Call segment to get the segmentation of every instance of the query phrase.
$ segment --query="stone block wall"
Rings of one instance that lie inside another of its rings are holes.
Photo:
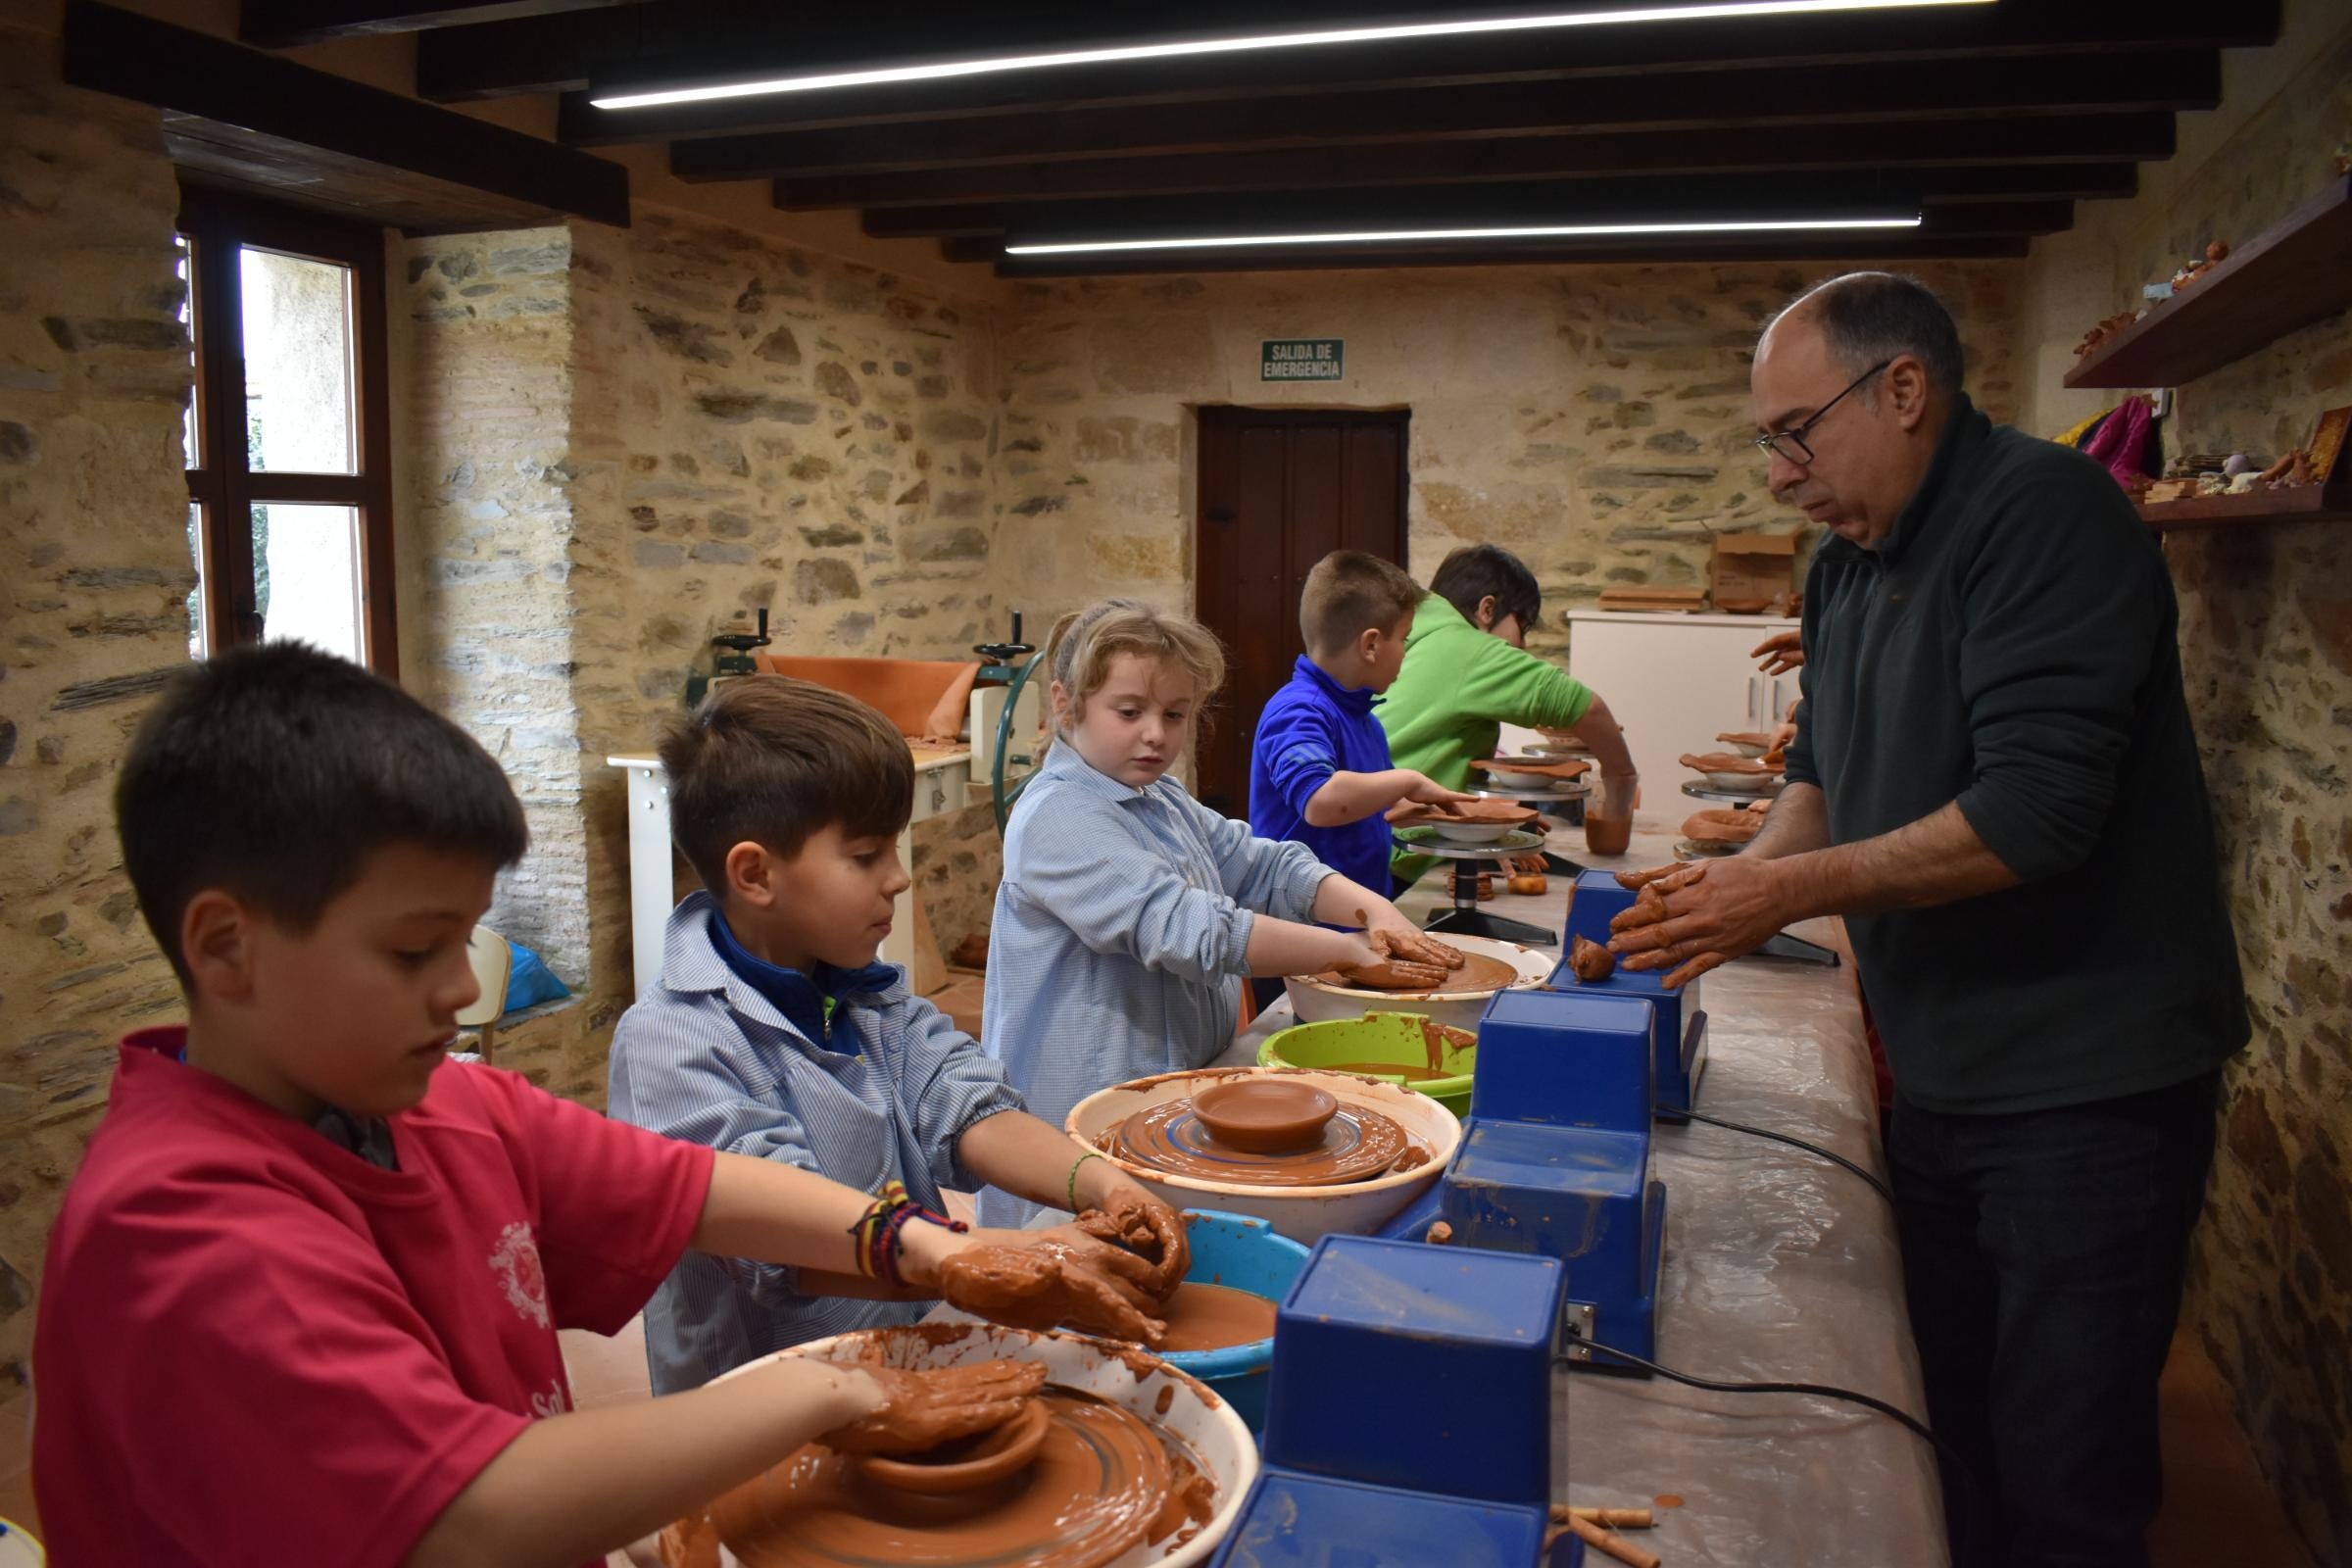
[[[40,1257],[59,1200],[102,1110],[120,1033],[178,1016],[178,994],[123,877],[112,817],[112,787],[124,742],[156,691],[188,658],[187,597],[193,585],[180,422],[190,380],[172,233],[179,193],[153,114],[55,85],[40,48],[0,50],[0,203],[9,233],[0,256],[0,1401],[24,1384]]]
[[[1739,266],[1538,268],[1031,283],[1004,316],[1003,563],[1034,624],[1102,593],[1131,592],[1187,605],[1192,571],[1192,410],[1202,405],[1411,408],[1409,568],[1424,579],[1454,545],[1489,540],[1524,557],[1544,587],[1547,623],[1531,644],[1558,653],[1567,638],[1555,612],[1592,601],[1611,584],[1703,585],[1714,533],[1757,529],[1817,532],[1769,497],[1745,411],[1747,365],[1761,324],[1796,291],[1843,268]],[[1971,390],[1997,419],[2012,416],[2016,267],[1948,263],[1917,270],[1954,306],[1969,349]],[[1260,340],[1294,335],[1344,338],[1346,378],[1337,384],[1260,381]]]
[[[2302,1534],[2328,1568],[2352,1564],[2352,529],[2340,523],[2266,523],[2224,531],[2168,533],[2164,545],[2180,600],[2182,662],[2220,832],[2223,882],[2235,925],[2254,1024],[2253,1042],[2227,1071],[2222,1133],[2185,1312],[2229,1381],[2257,1452]],[[2324,28],[2309,10],[2289,15],[2299,33],[2278,50],[2283,82],[2239,127],[2166,190],[2109,213],[2079,241],[2109,267],[2113,293],[2096,312],[2119,310],[2217,235],[2242,244],[2322,189],[2352,120],[2352,36],[2339,10]],[[2168,451],[2242,451],[2266,459],[2309,442],[2322,410],[2352,404],[2352,313],[2298,330],[2230,367],[2179,388]]]

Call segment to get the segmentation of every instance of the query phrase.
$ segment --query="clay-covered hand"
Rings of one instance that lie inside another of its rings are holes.
[[[825,1435],[820,1441],[839,1451],[889,1455],[920,1453],[955,1440],[993,1430],[1014,1418],[1043,1386],[1046,1370],[1042,1363],[992,1361],[927,1370],[906,1370],[867,1366],[859,1369],[879,1386],[883,1402],[872,1413]]]
[[[1668,917],[1662,890],[1683,885],[1689,880],[1687,874],[1693,867],[1680,866],[1674,875],[1646,882],[1642,885],[1633,904],[1612,918],[1610,924],[1612,934],[1656,923]]]
[[[1443,786],[1424,774],[1411,770],[1401,770],[1407,773],[1412,782],[1400,802],[1436,806],[1443,806],[1479,799],[1474,795]]]
[[[1386,929],[1369,929],[1356,944],[1359,953],[1338,966],[1342,975],[1376,988],[1401,990],[1434,988],[1444,984],[1448,974],[1463,961],[1457,951],[1441,944],[1412,943],[1411,950],[1416,955],[1438,949],[1451,956],[1451,961],[1406,955],[1407,944]]]
[[[1614,872],[1614,880],[1623,888],[1636,891],[1651,883],[1669,877],[1688,868],[1684,865],[1674,862],[1642,869]]]
[[[1080,1198],[1089,1206],[1076,1219],[1077,1228],[1090,1236],[1143,1256],[1152,1264],[1146,1288],[1155,1299],[1164,1300],[1183,1279],[1190,1265],[1189,1238],[1182,1215],[1106,1160],[1091,1160],[1080,1166]]]
[[[1410,963],[1430,964],[1448,971],[1462,967],[1467,956],[1459,950],[1420,930],[1391,905],[1369,911],[1364,936],[1377,954]]]
[[[1636,906],[1613,921],[1609,949],[1629,971],[1671,969],[1662,984],[1676,990],[1704,972],[1755,949],[1778,932],[1797,913],[1786,904],[1779,861],[1735,857],[1684,866],[1679,874],[1645,886]],[[1659,906],[1637,920],[1628,920],[1654,896]]]
[[[960,1249],[940,1264],[937,1278],[942,1297],[951,1304],[973,1315],[1009,1326],[1045,1330],[1064,1326],[1100,1336],[1156,1345],[1165,1333],[1165,1323],[1150,1314],[1152,1262],[1067,1226],[1036,1233],[991,1233],[991,1238]]]
[[[1751,650],[1750,656],[1760,660],[1759,668],[1769,675],[1776,675],[1803,666],[1805,660],[1799,629],[1788,629],[1770,636]]]

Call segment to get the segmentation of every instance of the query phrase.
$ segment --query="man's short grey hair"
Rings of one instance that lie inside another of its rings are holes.
[[[1773,326],[1802,311],[1818,322],[1831,357],[1857,377],[1878,364],[1907,354],[1919,359],[1934,388],[1948,396],[1962,391],[1963,352],[1954,318],[1935,292],[1915,276],[1880,271],[1858,271],[1832,278],[1797,297],[1774,318]],[[1862,392],[1875,403],[1875,386]]]

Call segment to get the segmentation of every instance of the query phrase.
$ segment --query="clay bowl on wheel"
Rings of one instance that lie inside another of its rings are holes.
[[[1779,787],[1778,769],[1760,760],[1739,756],[1726,752],[1701,755],[1685,754],[1679,759],[1683,764],[1701,773],[1709,787],[1729,792],[1759,794]]]
[[[1048,1433],[1049,1417],[1046,1405],[1032,1401],[1012,1420],[989,1432],[942,1447],[917,1459],[862,1455],[854,1462],[867,1482],[888,1490],[927,1496],[957,1495],[983,1490],[1008,1479],[1034,1459]]]
[[[1285,1153],[1314,1146],[1337,1111],[1339,1102],[1328,1092],[1290,1078],[1270,1077],[1237,1080],[1204,1088],[1192,1097],[1195,1112],[1216,1141],[1238,1151],[1261,1153]]]
[[[1503,800],[1474,800],[1447,804],[1443,810],[1431,806],[1394,819],[1396,825],[1428,825],[1447,841],[1470,844],[1494,842],[1536,821],[1537,810]]]
[[[1740,758],[1761,759],[1769,749],[1772,737],[1763,732],[1726,732],[1714,738],[1728,750]]]
[[[1358,1018],[1371,1010],[1426,1015],[1441,1024],[1475,1031],[1488,1004],[1496,991],[1542,985],[1559,960],[1526,946],[1490,938],[1442,934],[1440,939],[1467,955],[1485,956],[1510,965],[1517,977],[1498,986],[1399,993],[1309,975],[1286,976],[1285,987],[1295,1016],[1300,1023]]]
[[[1193,1376],[1134,1347],[1078,1336],[974,1323],[934,1322],[851,1333],[815,1341],[764,1356],[721,1376],[740,1377],[787,1356],[848,1366],[874,1364],[901,1369],[940,1368],[996,1360],[1042,1363],[1047,1369],[1047,1394],[1070,1390],[1120,1407],[1179,1446],[1214,1487],[1208,1521],[1179,1545],[1175,1535],[1138,1545],[1111,1559],[1105,1568],[1201,1568],[1214,1557],[1259,1469],[1254,1440],[1242,1417]],[[664,1531],[658,1544],[664,1568],[733,1568],[766,1559],[755,1548],[738,1555],[727,1541],[723,1521],[750,1519],[756,1527],[762,1486],[780,1471],[809,1456],[806,1448],[766,1475],[747,1483]],[[920,1519],[893,1520],[919,1529]]]
[[[1592,768],[1591,762],[1581,759],[1540,755],[1527,757],[1501,757],[1474,760],[1469,764],[1474,771],[1484,774],[1495,787],[1521,789],[1547,793],[1566,789]]]
[[[1743,845],[1755,838],[1762,828],[1764,818],[1761,813],[1742,808],[1712,808],[1694,812],[1683,825],[1685,838],[1701,844]]]
[[[1369,1234],[1420,1197],[1440,1178],[1461,1138],[1461,1123],[1440,1102],[1403,1086],[1344,1073],[1291,1072],[1282,1074],[1326,1091],[1344,1105],[1361,1105],[1394,1121],[1431,1155],[1428,1164],[1349,1183],[1324,1186],[1274,1187],[1219,1181],[1165,1172],[1112,1155],[1104,1156],[1173,1207],[1211,1208],[1266,1220],[1282,1236],[1308,1246],[1325,1234]],[[1228,1068],[1167,1074],[1137,1080],[1096,1093],[1079,1102],[1065,1118],[1065,1130],[1087,1150],[1100,1150],[1102,1137],[1136,1114],[1167,1101],[1190,1098],[1202,1089],[1238,1078],[1270,1075],[1266,1068]]]

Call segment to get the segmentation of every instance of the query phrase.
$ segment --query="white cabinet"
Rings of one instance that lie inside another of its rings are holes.
[[[1651,823],[1679,823],[1697,804],[1680,794],[1680,784],[1695,776],[1677,760],[1683,753],[1716,751],[1718,732],[1771,729],[1798,692],[1797,671],[1767,678],[1748,652],[1766,637],[1799,624],[1793,619],[1747,615],[1623,612],[1578,610],[1570,612],[1569,672],[1604,699],[1622,726],[1643,784],[1640,816]]]

